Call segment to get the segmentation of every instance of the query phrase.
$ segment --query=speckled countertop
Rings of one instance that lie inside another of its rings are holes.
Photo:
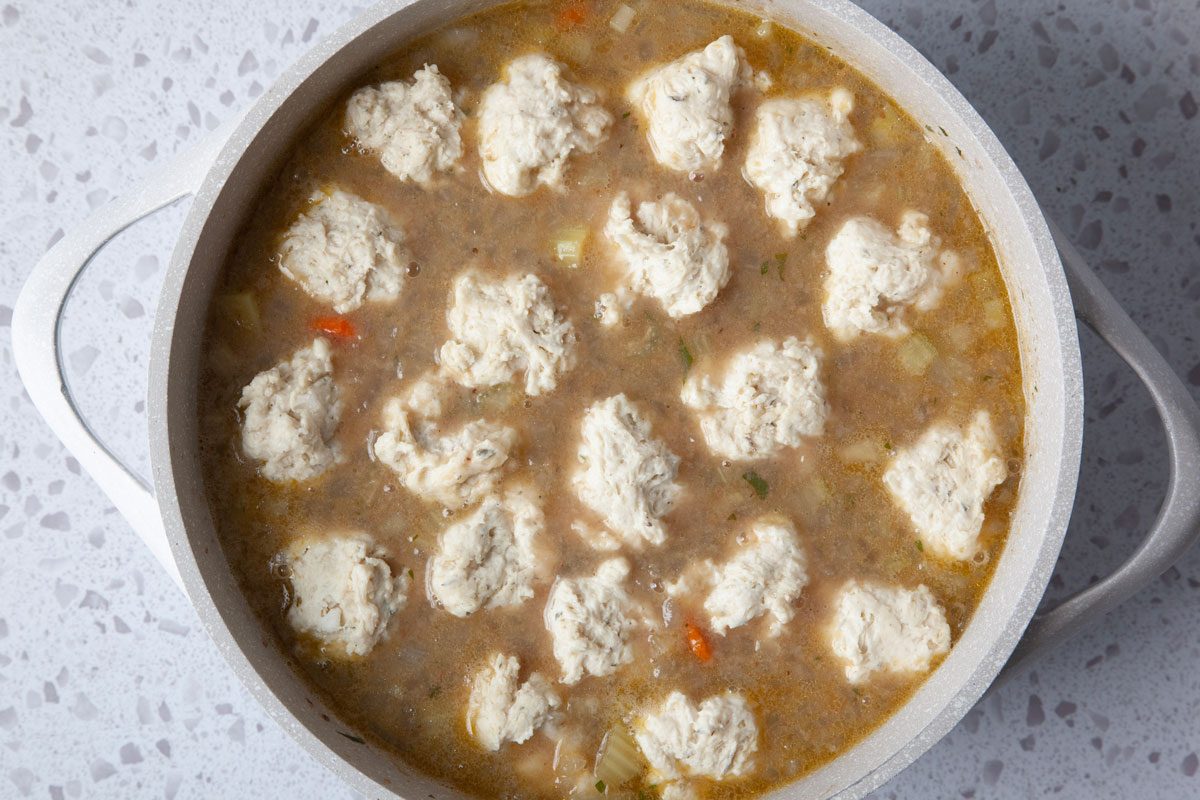
[[[0,548],[0,797],[94,798],[255,797],[330,798],[354,795],[290,740],[251,700],[203,633],[191,609],[116,513],[35,415],[15,376],[8,331],[17,290],[34,261],[70,226],[258,96],[282,68],[355,12],[354,6],[317,0],[212,0],[206,3],[0,0]],[[1023,168],[1039,198],[1076,240],[1115,294],[1200,396],[1200,6],[1193,0],[941,0],[866,0],[864,5],[924,51],[977,106]],[[1200,798],[1200,553],[1193,552],[1153,586],[975,709],[943,742],[878,793],[879,798]],[[1162,436],[1147,394],[1091,334],[1083,335],[1088,410],[1083,475],[1071,531],[1049,594],[1059,597],[1111,570],[1129,552],[1157,511],[1166,471]],[[117,238],[82,282],[63,331],[69,368],[86,410],[123,456],[144,469],[145,367],[155,295],[184,210],[175,207]]]

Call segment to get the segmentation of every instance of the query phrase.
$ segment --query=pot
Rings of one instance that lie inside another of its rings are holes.
[[[994,243],[1015,312],[1026,391],[1026,462],[1008,544],[976,613],[950,654],[896,714],[838,758],[775,793],[789,800],[861,797],[908,765],[951,729],[989,688],[1039,651],[1061,641],[1138,590],[1176,561],[1200,531],[1200,412],[1181,382],[1056,228],[1047,223],[1022,176],[986,124],[944,77],[899,36],[846,0],[742,0],[740,5],[815,39],[859,69],[932,132],[931,138],[955,167]],[[245,602],[219,544],[205,499],[198,449],[195,400],[207,304],[234,237],[294,136],[321,113],[323,106],[404,41],[499,0],[388,0],[368,11],[300,59],[240,118],[216,132],[196,149],[148,177],[136,191],[104,207],[42,257],[18,299],[12,319],[13,356],[34,405],[188,595],[207,631],[251,693],[311,753],[366,796],[449,799],[461,795],[422,776],[352,734],[294,672]],[[57,329],[70,290],[94,253],[110,238],[138,219],[191,193],[195,197],[166,276],[154,328],[148,408],[153,487],[145,486],[105,447],[80,417],[66,385]],[[1171,468],[1164,505],[1139,549],[1119,570],[1059,605],[1035,614],[1066,533],[1080,464],[1083,402],[1076,315],[1089,324],[1128,362],[1148,387],[1166,428]]]

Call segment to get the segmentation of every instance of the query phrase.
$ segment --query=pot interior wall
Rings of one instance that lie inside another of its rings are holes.
[[[921,122],[938,132],[930,138],[954,163],[993,238],[1016,311],[1028,405],[1026,467],[1009,543],[975,618],[946,661],[898,714],[836,761],[777,793],[790,799],[859,796],[910,762],[953,726],[981,694],[1009,654],[1044,589],[1064,533],[1078,465],[1081,400],[1075,328],[1061,269],[1026,185],[987,128],[932,67],[866,14],[837,0],[798,2],[763,0],[742,4],[820,41],[869,76]],[[206,505],[196,444],[195,399],[206,306],[232,243],[297,132],[313,122],[330,98],[351,87],[359,74],[407,40],[447,21],[495,3],[479,0],[422,0],[384,4],[317,48],[288,73],[260,101],[236,133],[195,202],[164,287],[152,370],[151,425],[156,485],[184,581],[210,633],[259,700],[297,739],[368,796],[386,796],[388,791],[410,798],[452,798],[458,794],[413,774],[374,748],[356,741],[296,676],[245,602],[225,560]]]

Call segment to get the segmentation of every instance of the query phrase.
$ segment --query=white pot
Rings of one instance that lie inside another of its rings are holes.
[[[1009,539],[977,612],[948,657],[903,707],[870,735],[826,765],[776,793],[790,800],[861,797],[908,765],[954,726],[1009,665],[1068,636],[1133,593],[1172,564],[1196,536],[1200,513],[1200,412],[1183,385],[1057,230],[1051,231],[1022,176],[986,124],[944,77],[896,34],[845,0],[748,0],[738,4],[830,47],[935,133],[931,139],[953,164],[992,239],[1016,313],[1027,408],[1026,459]],[[296,133],[322,113],[324,106],[405,41],[468,13],[496,4],[495,0],[392,0],[367,11],[288,69],[244,116],[145,180],[139,189],[103,208],[45,255],[19,296],[12,319],[13,354],[29,395],[49,424],[187,592],[206,628],[241,679],[274,717],[310,752],[356,788],[371,797],[450,798],[459,796],[352,736],[299,677],[249,609],[224,556],[207,507],[198,452],[196,401],[200,354],[208,302],[233,240]],[[78,416],[63,377],[57,332],[64,303],[89,258],[112,236],[143,216],[190,193],[195,199],[171,261],[156,317],[148,403],[154,488],[146,488],[104,447]],[[1072,506],[1080,459],[1083,400],[1075,314],[1093,326],[1145,381],[1163,418],[1171,451],[1171,478],[1162,510],[1139,550],[1118,571],[1055,608],[1034,616],[1060,549]]]

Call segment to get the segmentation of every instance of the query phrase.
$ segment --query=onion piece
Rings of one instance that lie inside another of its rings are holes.
[[[610,27],[622,34],[627,33],[632,24],[636,14],[633,8],[625,4],[621,4],[616,10],[609,22]]]
[[[831,499],[831,493],[825,482],[818,476],[814,476],[801,485],[799,493],[800,498],[810,513],[814,512],[826,504]]]
[[[858,440],[843,447],[838,451],[839,456],[845,463],[880,463],[884,457],[884,446],[875,439],[864,438]]]
[[[506,382],[479,390],[473,397],[475,407],[485,414],[503,413],[514,408],[521,399],[522,393],[518,387],[511,383]]]
[[[1007,311],[1003,300],[997,299],[993,299],[986,301],[983,305],[984,317],[984,321],[988,328],[993,329],[998,329],[1004,327],[1008,321]]]
[[[219,301],[221,310],[239,327],[252,331],[259,329],[261,318],[256,300],[251,292],[246,291],[222,296]]]

